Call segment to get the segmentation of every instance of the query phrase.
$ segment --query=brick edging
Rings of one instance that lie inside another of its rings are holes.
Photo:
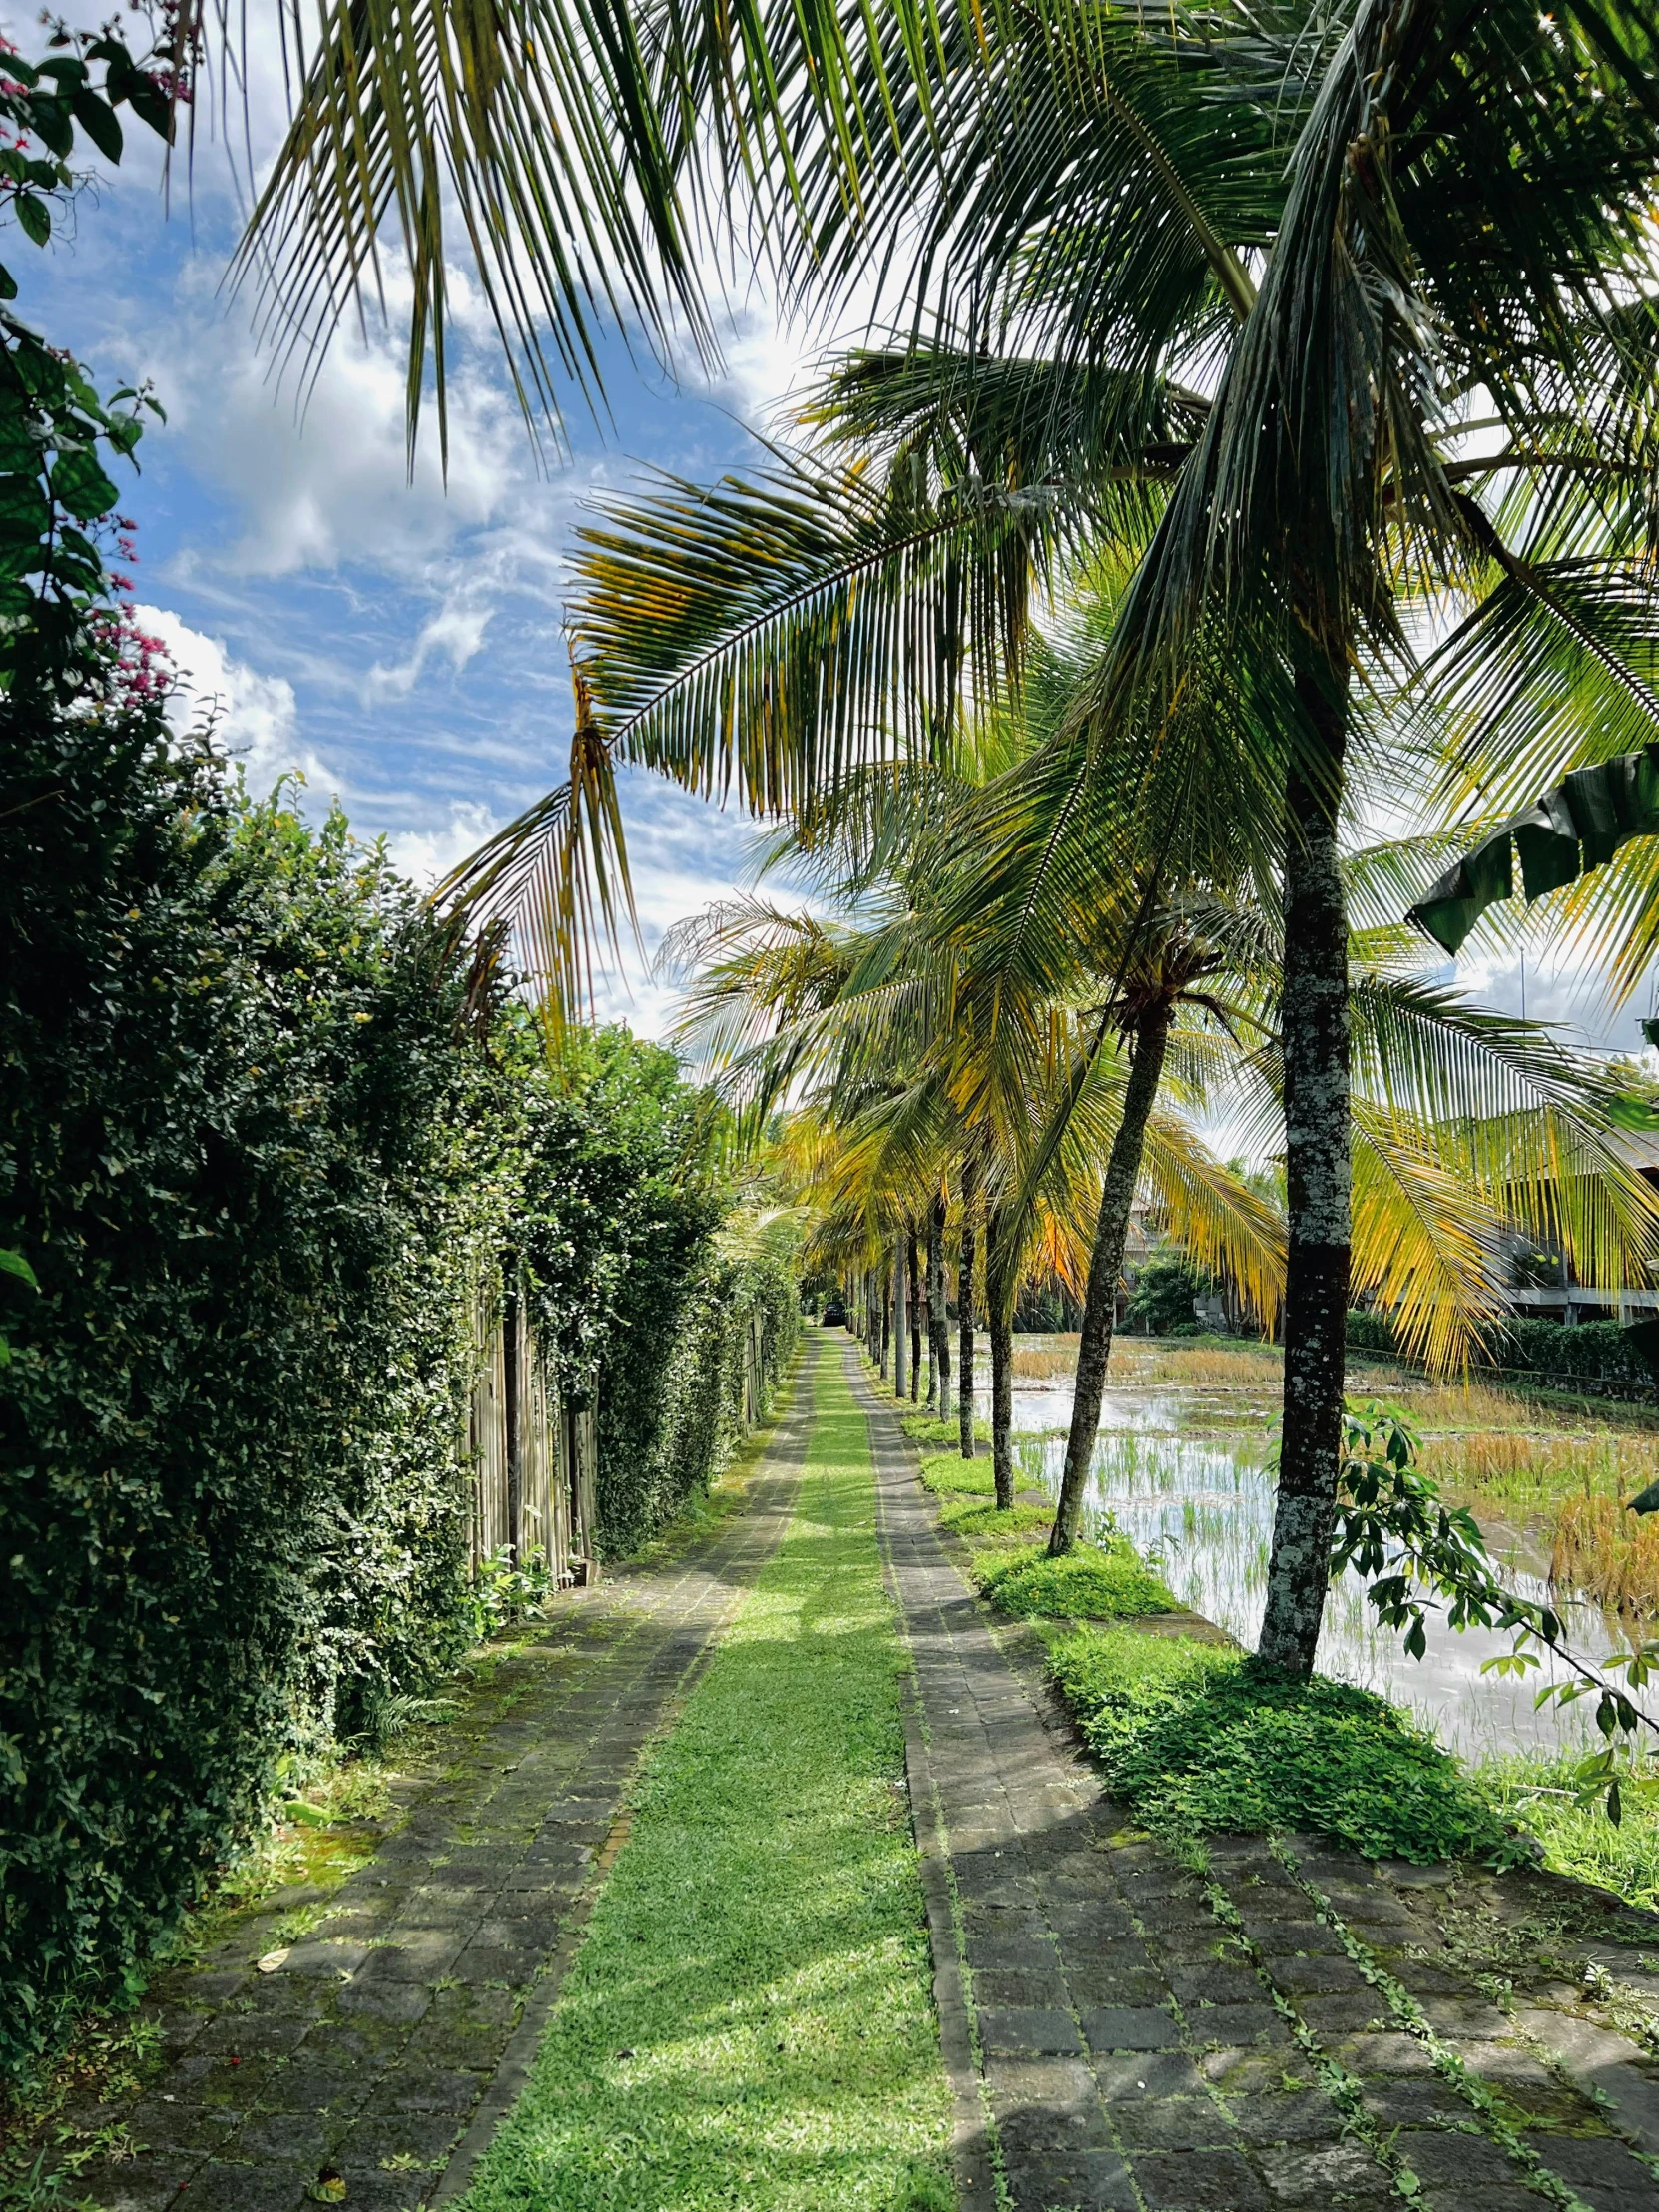
[[[933,1994],[943,2063],[951,2098],[951,2158],[958,2189],[959,2212],[996,2212],[999,2201],[986,2124],[982,2077],[977,2060],[973,2009],[964,1974],[962,1930],[911,1658],[901,1689],[907,1792],[921,1878],[933,1970]],[[891,1557],[884,1477],[900,1473],[916,1480],[907,1438],[873,1394],[853,1360],[843,1365],[867,1419],[875,1475],[876,1520],[884,1584],[893,1607],[906,1657],[910,1658],[909,1626]]]

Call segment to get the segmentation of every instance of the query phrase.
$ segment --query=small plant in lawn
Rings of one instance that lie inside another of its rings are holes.
[[[523,1618],[541,1618],[553,1589],[551,1573],[544,1554],[539,1549],[530,1551],[519,1566],[514,1567],[510,1547],[503,1546],[483,1559],[467,1596],[474,1641],[484,1641],[506,1626]]]
[[[1521,1854],[1484,1795],[1453,1759],[1382,1698],[1317,1676],[1305,1682],[1269,1673],[1236,1649],[1118,1629],[1080,1629],[1050,1645],[1051,1670],[1105,1769],[1108,1785],[1148,1828],[1178,1841],[1216,1832],[1315,1831],[1370,1858],[1393,1857],[1423,1863],[1467,1855],[1504,1862]]]
[[[1124,1538],[1113,1537],[1105,1545],[1079,1544],[1069,1553],[1054,1559],[1042,1545],[980,1550],[973,1558],[970,1571],[976,1584],[999,1609],[1015,1616],[1112,1620],[1156,1615],[1178,1610],[1177,1601]]]

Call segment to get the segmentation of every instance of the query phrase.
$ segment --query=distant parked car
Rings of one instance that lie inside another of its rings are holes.
[[[822,1317],[823,1326],[844,1326],[846,1321],[846,1310],[843,1303],[837,1298],[831,1298],[825,1306]]]

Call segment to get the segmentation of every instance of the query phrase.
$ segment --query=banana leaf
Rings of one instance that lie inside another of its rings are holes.
[[[1493,830],[1438,878],[1423,899],[1408,909],[1407,917],[1454,956],[1487,906],[1513,895],[1513,855],[1518,854],[1525,897],[1529,903],[1606,861],[1630,836],[1659,833],[1659,747],[1650,747],[1573,772],[1529,808]]]

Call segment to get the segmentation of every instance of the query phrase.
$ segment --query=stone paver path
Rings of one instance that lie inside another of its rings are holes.
[[[1203,1878],[1141,1834],[1107,1797],[1041,1678],[1040,1660],[1020,1634],[997,1629],[963,1583],[891,1409],[869,1392],[848,1348],[870,1415],[887,1559],[917,1668],[910,1742],[912,1801],[927,1874],[943,2045],[954,2079],[963,2212],[991,2212],[999,2196],[1017,2212],[1325,2212],[1406,2201],[1434,2212],[1505,2212],[1543,2202],[1607,2212],[1656,2212],[1659,2180],[1636,2146],[1659,2153],[1659,2067],[1627,2040],[1602,2034],[1610,2110],[1591,2102],[1543,2028],[1570,2019],[1570,1986],[1544,2014],[1495,2003],[1459,1964],[1445,1937],[1447,1870],[1380,1869],[1301,1840],[1217,1839]],[[1621,1942],[1601,1954],[1626,1987],[1658,1990],[1636,1927],[1612,1918]],[[1493,1927],[1524,1912],[1528,1878],[1511,1877],[1469,1902]],[[1659,1922],[1646,1920],[1646,1946],[1659,1952]]]
[[[645,1742],[677,1705],[701,1656],[782,1534],[793,1502],[812,1404],[806,1378],[739,1514],[697,1547],[659,1568],[620,1572],[594,1590],[563,1598],[499,1666],[490,1692],[442,1733],[443,1771],[414,1784],[401,1825],[326,1903],[325,1915],[272,1972],[255,1964],[282,1942],[282,1922],[309,1894],[279,1894],[200,1962],[160,1983],[147,2007],[161,2026],[159,2063],[138,2104],[75,2114],[84,2132],[118,2123],[140,2153],[88,2168],[76,2189],[110,2212],[295,2212],[303,2203],[340,2200],[362,2212],[399,2212],[453,2194],[520,2081],[595,1886],[619,1841],[618,1819]]]

